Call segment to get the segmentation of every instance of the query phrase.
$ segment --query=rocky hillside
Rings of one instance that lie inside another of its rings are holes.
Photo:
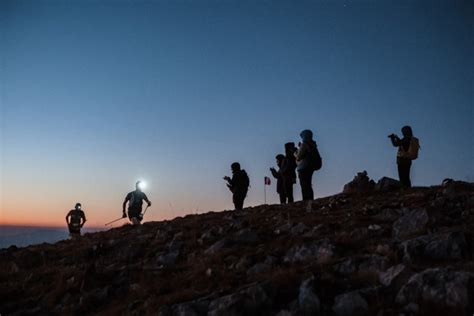
[[[273,205],[248,208],[241,212],[230,211],[187,216],[169,221],[146,223],[140,227],[125,226],[98,233],[87,234],[79,241],[65,241],[22,248],[11,247],[0,251],[0,315],[122,314],[139,315],[431,315],[471,315],[474,311],[474,265],[473,261],[474,203],[474,184],[451,182],[443,186],[412,189],[404,192],[371,190],[367,192],[342,194],[316,200],[312,212],[308,212],[301,202],[287,206]]]

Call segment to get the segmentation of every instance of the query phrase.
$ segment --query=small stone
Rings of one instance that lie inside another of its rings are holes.
[[[244,244],[250,244],[248,245],[256,244],[259,240],[258,236],[256,233],[249,229],[243,229],[234,234],[232,240],[237,243]]]
[[[396,290],[400,289],[404,283],[408,280],[412,273],[406,266],[402,264],[397,265],[392,267],[383,272],[379,272],[379,282],[386,287],[390,287]]]
[[[382,228],[381,226],[376,224],[371,224],[373,225],[369,225],[368,229],[372,231],[377,231],[381,229]]]
[[[322,239],[313,243],[309,243],[295,246],[289,249],[286,254],[284,258],[284,262],[292,263],[305,261],[311,259],[315,259],[319,262],[323,262],[328,260],[333,257],[335,248],[329,239]]]
[[[229,244],[229,240],[225,238],[216,242],[203,252],[206,254],[214,254],[216,253],[225,247]]]
[[[264,263],[258,263],[256,264],[250,268],[249,269],[247,272],[248,275],[259,274],[269,270],[272,267],[268,264]]]
[[[307,226],[302,223],[298,223],[298,224],[292,227],[291,229],[291,233],[294,235],[299,235],[303,233],[307,230],[308,230]]]

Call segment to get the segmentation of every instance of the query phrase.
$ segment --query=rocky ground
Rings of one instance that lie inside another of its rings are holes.
[[[474,311],[474,265],[473,261],[474,203],[474,184],[450,182],[442,186],[411,189],[403,192],[371,189],[367,192],[342,194],[316,200],[310,213],[301,202],[286,206],[273,205],[248,208],[240,212],[230,211],[187,216],[169,221],[146,223],[140,227],[125,226],[87,235],[80,240],[0,250],[0,315],[104,314],[157,315],[447,315],[472,315]]]

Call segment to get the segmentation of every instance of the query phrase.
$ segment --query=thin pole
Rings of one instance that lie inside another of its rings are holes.
[[[264,181],[264,204],[266,204],[266,185]]]
[[[143,216],[144,216],[149,206],[148,205],[145,209],[145,210],[142,215]]]
[[[105,226],[107,226],[124,218],[125,217],[121,217],[117,219],[105,224]]]

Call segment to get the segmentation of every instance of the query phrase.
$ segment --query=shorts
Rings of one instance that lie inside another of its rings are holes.
[[[135,218],[139,220],[140,221],[142,220],[141,211],[133,210],[128,210],[128,216],[131,221],[133,217],[134,218]]]
[[[81,228],[79,227],[68,226],[69,232],[71,234],[80,234],[80,232]]]

